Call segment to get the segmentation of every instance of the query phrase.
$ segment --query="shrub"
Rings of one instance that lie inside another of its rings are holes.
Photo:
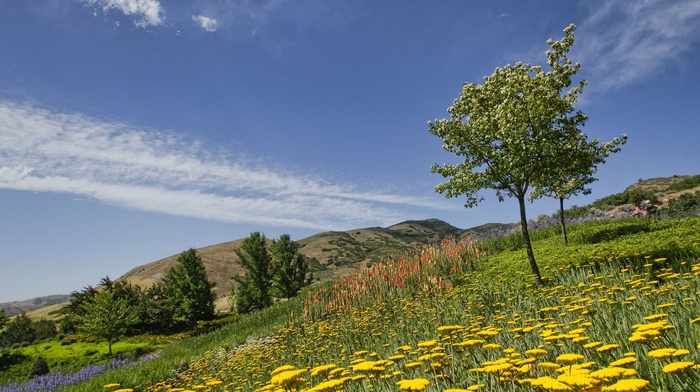
[[[29,377],[41,376],[49,373],[50,370],[47,361],[42,357],[38,357],[32,364],[31,369],[30,367]]]

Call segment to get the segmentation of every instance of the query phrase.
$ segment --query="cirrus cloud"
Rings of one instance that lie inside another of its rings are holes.
[[[171,133],[140,129],[122,123],[102,121],[79,114],[56,113],[36,106],[0,100],[0,188],[29,191],[69,193],[94,199],[124,208],[227,222],[314,229],[345,229],[362,225],[386,225],[414,217],[405,211],[405,206],[436,208],[430,201],[415,197],[363,190],[359,192],[354,185],[330,183],[314,176],[292,173],[218,155],[207,150],[199,143]]]

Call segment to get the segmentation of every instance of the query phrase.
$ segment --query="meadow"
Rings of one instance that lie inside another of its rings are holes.
[[[242,319],[213,333],[165,346],[159,357],[143,364],[109,371],[89,381],[67,387],[67,391],[127,390],[142,391],[404,391],[688,391],[700,384],[700,310],[700,218],[666,220],[626,219],[586,222],[570,227],[569,246],[563,246],[557,228],[542,229],[533,235],[536,254],[547,283],[541,289],[532,285],[524,250],[519,249],[517,235],[480,242],[468,239],[448,241],[384,260],[356,275],[313,287],[298,297]]]

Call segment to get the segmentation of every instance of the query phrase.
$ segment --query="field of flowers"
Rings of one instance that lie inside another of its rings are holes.
[[[446,391],[693,391],[700,383],[700,218],[667,221],[623,220],[588,223],[571,227],[570,246],[561,245],[556,231],[538,234],[534,247],[548,284],[541,289],[531,286],[523,251],[500,249],[497,243],[477,243],[467,239],[421,248],[413,254],[380,263],[359,274],[309,291],[290,312],[295,312],[273,335],[241,345],[211,349],[176,369],[171,376],[160,380],[142,380],[136,385],[106,385],[105,390],[170,391]]]

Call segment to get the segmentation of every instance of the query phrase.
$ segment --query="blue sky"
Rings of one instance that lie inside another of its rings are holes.
[[[1,2],[0,18],[0,302],[73,291],[98,282],[105,275],[116,278],[136,266],[186,250],[240,238],[258,230],[273,238],[288,232],[296,241],[321,231],[390,225],[408,219],[440,218],[462,229],[490,222],[515,222],[518,218],[516,201],[497,202],[493,191],[483,191],[487,201],[467,211],[461,199],[446,199],[432,190],[443,178],[430,172],[431,164],[455,161],[428,130],[428,122],[444,116],[465,82],[479,82],[496,68],[517,62],[546,65],[547,38],[560,39],[567,24],[576,23],[576,41],[569,57],[582,64],[581,76],[589,81],[578,107],[591,117],[584,130],[591,137],[607,141],[626,132],[629,143],[599,169],[592,195],[569,200],[568,204],[582,205],[623,189],[638,179],[700,173],[697,151],[700,144],[700,2],[694,1],[421,1],[307,1],[29,0]],[[548,198],[527,206],[529,217],[555,212],[558,202]]]

